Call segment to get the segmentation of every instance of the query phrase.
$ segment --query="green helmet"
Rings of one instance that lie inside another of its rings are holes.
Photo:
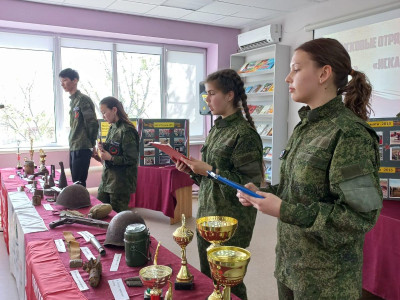
[[[68,186],[63,189],[62,190],[57,198],[56,203],[56,204],[61,205],[69,209],[77,209],[79,208],[91,206],[90,196],[88,190],[83,186],[79,184],[75,184]]]
[[[110,222],[107,230],[106,237],[104,244],[104,246],[108,246],[112,245],[117,246],[124,246],[124,235],[126,227],[131,224],[140,223],[146,225],[144,219],[138,213],[133,211],[127,210],[128,211],[123,211],[114,216]]]

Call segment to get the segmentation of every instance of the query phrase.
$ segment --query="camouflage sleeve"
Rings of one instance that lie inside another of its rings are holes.
[[[282,202],[280,214],[281,221],[304,228],[305,232],[326,245],[336,247],[355,239],[369,231],[375,224],[382,206],[382,195],[379,183],[378,171],[379,167],[378,145],[369,136],[363,135],[341,136],[334,152],[329,170],[329,185],[330,193],[336,199],[323,199],[308,206],[301,204],[293,204],[286,202]]]
[[[261,140],[258,136],[254,135],[250,135],[246,137],[239,137],[236,145],[233,151],[231,159],[232,164],[232,168],[229,170],[218,170],[219,174],[220,175],[232,181],[242,184],[253,182],[257,186],[259,186],[262,180],[262,174],[263,170],[262,163],[262,144]],[[222,184],[220,188],[231,188]]]
[[[96,114],[92,106],[89,101],[92,101],[89,99],[81,99],[81,110],[85,124],[85,127],[87,135],[93,147],[95,144],[98,132],[99,126],[97,119]]]
[[[268,193],[272,193],[272,194],[276,195],[279,185],[280,184],[275,184],[277,185],[268,185],[267,187],[261,188],[260,187],[260,191]]]
[[[113,165],[126,165],[124,166],[132,165],[136,165],[138,164],[139,154],[139,142],[137,133],[133,130],[136,130],[132,128],[132,129],[127,130],[123,133],[122,142],[122,155],[120,155],[114,156]]]

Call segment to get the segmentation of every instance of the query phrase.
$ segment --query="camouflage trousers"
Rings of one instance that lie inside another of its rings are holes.
[[[284,284],[278,280],[277,282],[278,288],[278,292],[279,300],[355,300],[359,299],[359,295],[352,290],[341,289],[334,291],[330,290],[326,290],[323,286],[313,286],[303,291],[294,291],[290,289]]]
[[[206,241],[199,235],[198,231],[196,231],[197,233],[197,242],[200,261],[200,264],[201,272],[211,278],[212,278],[210,269],[209,264],[207,258],[207,253],[206,249],[211,245]],[[238,297],[243,300],[247,300],[247,293],[245,284],[242,281],[242,283],[231,288],[231,292]],[[210,295],[212,291],[211,287],[210,286]]]
[[[128,206],[130,199],[130,192],[108,193],[104,192],[99,189],[97,198],[102,202],[111,204],[113,210],[117,212],[119,212],[130,209],[128,207]]]

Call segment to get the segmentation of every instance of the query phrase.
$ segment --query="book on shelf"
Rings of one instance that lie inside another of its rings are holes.
[[[271,106],[269,107],[267,112],[265,113],[269,114],[273,114],[274,113],[274,109],[273,105],[269,105]]]
[[[274,90],[274,84],[273,84],[269,87],[268,92],[273,92]]]
[[[253,86],[249,86],[245,87],[245,92],[246,94],[250,93],[251,89],[252,91]]]
[[[264,59],[260,61],[258,61],[257,65],[255,67],[256,71],[270,70],[271,69],[274,67],[275,60],[274,58],[270,58],[268,59]]]
[[[254,85],[249,93],[255,93],[259,91],[262,86],[261,84],[257,84],[255,85]]]
[[[261,88],[259,92],[268,92],[270,88],[273,84],[268,82],[266,84],[265,82],[262,88]]]
[[[272,147],[268,146],[267,146],[263,148],[263,157],[266,158],[267,154],[271,151]]]
[[[266,168],[265,173],[265,180],[267,181],[271,181],[272,177],[272,169],[270,166]]]
[[[272,149],[263,157],[270,160],[272,160]]]
[[[253,113],[258,115],[258,113],[259,115],[264,106],[262,105],[258,105],[254,111]]]
[[[265,124],[260,124],[256,126],[256,131],[257,131],[260,136],[263,131],[265,127]]]
[[[267,105],[269,104],[265,105],[261,111],[260,110],[260,114],[268,114],[268,110],[269,110],[271,105]]]
[[[247,105],[249,110],[249,111],[250,116],[255,110],[257,107],[256,105]]]
[[[254,72],[255,70],[256,64],[257,66],[258,61],[250,61],[252,62],[247,62],[242,66],[238,72],[239,73],[247,73]]]
[[[272,136],[273,134],[273,128],[271,128],[266,135],[268,136]]]
[[[272,128],[272,124],[270,123],[266,123],[264,127],[262,132],[259,134],[262,136],[267,136],[269,132],[270,132]]]

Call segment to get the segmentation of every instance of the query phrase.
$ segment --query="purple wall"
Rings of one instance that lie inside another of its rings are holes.
[[[235,29],[168,20],[123,14],[53,5],[17,0],[1,0],[0,17],[0,27],[4,27],[42,31],[56,32],[92,36],[99,36],[140,41],[203,47],[208,51],[207,72],[209,73],[221,68],[226,68],[230,66],[229,57],[237,51],[237,35],[241,32]]]

